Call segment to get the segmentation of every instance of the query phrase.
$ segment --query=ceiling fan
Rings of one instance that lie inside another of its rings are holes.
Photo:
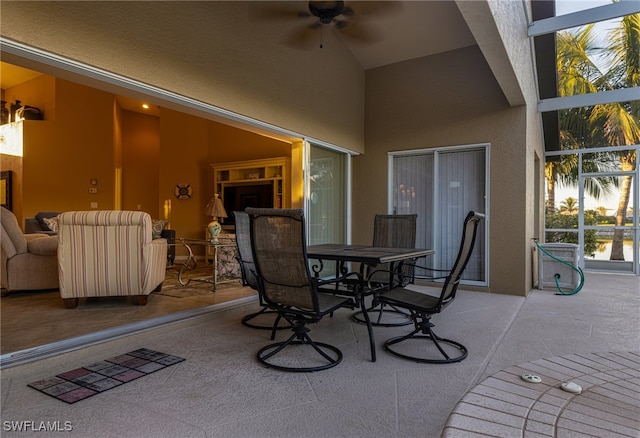
[[[308,7],[310,15],[301,11],[300,15],[301,17],[310,16],[314,16],[318,18],[318,21],[311,25],[317,27],[328,24],[334,23],[339,28],[347,26],[350,23],[345,19],[336,19],[341,15],[348,17],[354,15],[354,12],[352,8],[344,5],[344,1],[309,1]]]
[[[315,37],[320,37],[320,47],[322,47],[322,34],[325,27],[330,26],[352,42],[363,44],[369,44],[379,41],[382,37],[380,32],[371,25],[363,23],[361,18],[377,15],[382,15],[392,12],[400,7],[400,1],[355,1],[346,6],[345,1],[313,1],[308,1],[307,10],[299,10],[295,11],[290,8],[263,10],[259,13],[264,17],[273,18],[303,19],[308,21],[290,33],[285,40],[286,45],[298,48],[308,48]]]

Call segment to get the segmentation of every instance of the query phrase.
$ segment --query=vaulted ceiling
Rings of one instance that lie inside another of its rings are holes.
[[[349,25],[342,29],[332,24],[316,27],[312,24],[318,20],[309,14],[309,1],[263,1],[251,2],[248,10],[250,14],[263,20],[280,20],[283,31],[283,41],[288,37],[304,32],[308,42],[307,50],[317,50],[322,37],[322,32],[334,32],[353,54],[364,70],[444,52],[472,45],[476,43],[457,6],[453,0],[445,1],[361,1],[343,2],[353,11],[353,15],[337,17],[349,21]],[[0,61],[0,88],[6,89],[32,78],[40,73]],[[120,95],[118,99],[123,108],[140,111],[140,102]],[[355,29],[365,29],[376,37],[365,43],[353,37]],[[340,2],[316,2],[329,6]]]
[[[345,2],[354,12],[354,25],[365,27],[377,36],[373,42],[363,43],[349,37],[348,26],[342,31],[331,25],[324,26],[323,32],[336,32],[365,70],[403,61],[457,49],[475,44],[475,41],[454,1],[412,1],[360,2]],[[289,14],[280,14],[279,19],[283,28],[283,36],[309,27],[316,19],[312,17],[298,16],[308,12],[308,1],[287,1],[281,2],[259,1],[250,10],[257,15],[263,10],[267,16],[270,11],[289,11]],[[0,88],[8,88],[39,74],[25,69],[17,68],[1,63]],[[317,33],[317,42],[320,43],[320,28],[308,31]],[[379,7],[371,8],[372,3]]]
[[[323,31],[336,32],[364,69],[368,69],[465,47],[475,44],[475,40],[468,28],[454,0],[442,1],[345,1],[345,6],[353,10],[353,15],[338,16],[336,20],[348,23],[342,30],[334,24],[324,25]],[[292,38],[304,38],[307,49],[317,48],[321,40],[320,27],[315,27],[318,18],[309,15],[308,2],[304,1],[264,2],[253,2],[250,13],[259,20],[279,21],[283,29],[283,34],[290,42]],[[364,34],[372,36],[369,42],[363,43],[357,36]],[[332,6],[339,2],[314,2]]]

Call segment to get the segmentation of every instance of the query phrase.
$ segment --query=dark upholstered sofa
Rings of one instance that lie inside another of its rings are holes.
[[[169,229],[164,229],[161,233],[161,237],[167,239],[167,243],[169,244],[168,248],[167,257],[168,263],[173,264],[175,259],[176,250],[173,244],[175,243],[176,231]]]
[[[48,227],[44,220],[45,218],[50,219],[58,216],[59,212],[40,212],[34,217],[25,219],[25,234],[31,234],[35,233],[42,234],[54,235],[58,232],[53,230]]]

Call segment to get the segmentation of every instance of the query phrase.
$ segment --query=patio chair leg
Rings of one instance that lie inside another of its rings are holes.
[[[409,325],[412,323],[411,315],[408,313],[400,310],[390,305],[381,304],[374,301],[371,307],[367,308],[365,312],[372,313],[377,313],[378,315],[375,321],[370,322],[373,326],[386,327],[397,327]],[[397,322],[384,322],[382,318],[383,318],[384,314],[392,314],[402,316],[404,320]],[[352,313],[352,319],[359,323],[364,323],[367,321],[361,317],[364,315],[362,310]],[[386,306],[390,307],[389,309],[385,308]]]
[[[343,355],[339,349],[331,345],[314,341],[308,336],[309,329],[303,324],[298,323],[291,329],[295,332],[285,341],[268,345],[259,350],[257,357],[260,362],[266,367],[291,372],[310,372],[323,370],[334,367],[342,361]],[[293,345],[309,345],[324,358],[328,362],[326,364],[312,367],[289,367],[268,362],[268,360],[282,351],[287,347]],[[327,351],[333,353],[333,355],[328,354]]]
[[[467,348],[463,345],[457,342],[439,337],[432,331],[433,324],[428,320],[415,323],[415,329],[409,334],[388,339],[384,344],[386,351],[395,356],[421,363],[430,363],[439,364],[459,362],[465,359],[468,354]],[[396,349],[390,348],[394,345],[411,340],[431,340],[445,359],[436,359],[414,356],[400,352]],[[441,344],[447,344],[458,350],[459,354],[453,357],[444,350]],[[424,334],[418,335],[417,332],[421,332]]]
[[[268,330],[272,330],[272,335],[271,339],[275,339],[275,330],[280,330],[292,328],[289,325],[285,326],[278,326],[282,316],[279,315],[275,318],[274,323],[270,325],[262,325],[249,322],[253,319],[262,315],[269,314],[277,314],[277,311],[270,310],[266,307],[263,307],[260,311],[248,314],[244,316],[241,320],[242,324],[250,328]]]

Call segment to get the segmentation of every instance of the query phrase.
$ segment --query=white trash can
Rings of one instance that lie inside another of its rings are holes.
[[[577,270],[564,263],[568,263],[577,268],[579,263],[580,255],[579,245],[567,243],[542,243],[538,245],[543,249],[538,249],[538,289],[552,289],[557,290],[556,281],[556,274],[560,275],[557,284],[564,290],[575,290],[580,283],[580,276]]]

